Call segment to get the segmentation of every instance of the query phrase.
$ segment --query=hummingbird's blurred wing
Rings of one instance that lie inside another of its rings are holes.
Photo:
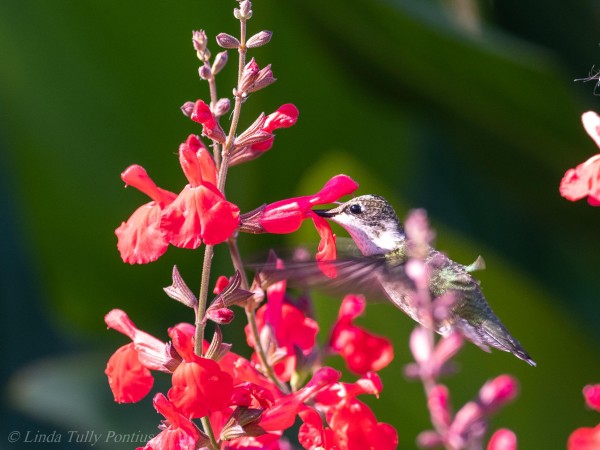
[[[334,266],[336,274],[335,278],[330,278],[323,273],[317,262],[313,261],[284,261],[283,268],[279,268],[272,264],[265,265],[256,274],[263,287],[285,279],[293,287],[304,289],[311,288],[316,288],[343,294],[352,293],[363,294],[371,300],[385,300],[387,296],[380,281],[394,278],[395,283],[406,285],[406,289],[414,289],[414,282],[405,274],[405,265],[392,263],[385,256],[358,256],[344,255],[333,261],[328,261],[327,265]]]

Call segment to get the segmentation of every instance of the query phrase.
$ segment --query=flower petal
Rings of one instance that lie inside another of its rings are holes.
[[[139,401],[147,395],[152,388],[154,380],[149,369],[144,366],[139,360],[137,351],[133,343],[121,347],[112,355],[107,364],[105,372],[108,378],[109,385],[113,394],[115,401],[119,403],[131,403]]]
[[[597,146],[600,148],[600,116],[596,113],[592,111],[587,111],[589,112],[584,113],[581,118],[584,128],[589,136],[593,139]]]
[[[161,218],[161,208],[159,204],[155,202],[150,202],[136,209],[127,221],[122,223],[115,231],[118,240],[117,247],[124,262],[131,264],[143,264],[157,260],[161,255],[165,253],[168,247],[168,243],[164,231],[160,228]]]

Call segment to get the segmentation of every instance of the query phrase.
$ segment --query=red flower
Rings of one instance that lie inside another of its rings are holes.
[[[169,330],[173,345],[183,359],[174,371],[172,378],[172,387],[168,393],[169,400],[188,418],[202,418],[211,412],[225,409],[231,402],[231,397],[233,389],[233,381],[231,376],[220,368],[216,361],[195,355],[193,341],[194,327],[189,324],[179,324]]]
[[[181,145],[179,149],[180,163],[189,183],[177,197],[165,210],[162,216],[161,227],[165,230],[168,241],[175,246],[185,248],[196,248],[201,245],[202,241],[209,245],[217,244],[226,240],[235,230],[239,224],[239,208],[226,200],[223,195],[216,187],[216,169],[212,160],[206,149],[195,135],[190,135],[185,143]]]
[[[378,450],[395,450],[398,445],[398,439],[397,432],[394,427],[386,423],[378,422],[371,409],[365,404],[356,399],[352,399],[341,407],[334,410],[330,417],[328,417],[328,422],[335,436],[336,440],[339,444],[339,448],[350,450],[361,450],[365,449]]]
[[[201,418],[213,411],[218,411],[224,409],[230,404],[233,385],[231,376],[222,370],[217,362],[210,359],[198,357],[195,361],[190,362],[184,361],[175,369],[172,379],[172,387],[167,394],[170,400],[187,418]]]
[[[310,353],[316,342],[316,335],[318,331],[318,324],[312,319],[307,317],[297,308],[289,304],[284,303],[281,307],[281,314],[279,326],[276,328],[271,328],[275,334],[274,338],[279,350],[281,350],[284,356],[281,361],[274,365],[275,372],[282,381],[289,381],[294,370],[296,359],[296,348],[298,348],[306,354]],[[267,304],[258,309],[256,316],[257,325],[260,331],[267,325],[266,318]],[[253,348],[256,347],[249,324],[245,328],[248,345]]]
[[[246,130],[236,137],[234,151],[229,165],[235,165],[255,159],[272,147],[274,140],[273,131],[280,128],[288,128],[295,124],[300,113],[294,104],[284,104],[273,113],[267,116],[262,115]],[[257,71],[259,66],[252,67],[252,61],[247,67]],[[263,73],[264,69],[255,73],[258,75]]]
[[[194,423],[180,413],[172,403],[162,394],[158,393],[153,399],[153,403],[156,410],[166,418],[161,432],[147,443],[143,450],[171,450],[175,449],[182,450],[195,450],[201,446],[200,442],[207,443],[207,438],[201,435],[201,433]]]
[[[600,155],[595,155],[573,169],[568,170],[561,181],[559,190],[561,195],[568,200],[575,201],[587,196],[588,203],[593,206],[600,206]],[[600,147],[600,116],[594,112],[590,111],[582,114],[582,121],[585,129],[588,134],[595,142],[598,147]]]
[[[330,340],[330,347],[344,358],[349,369],[353,372],[362,375],[370,371],[377,371],[387,366],[393,360],[393,348],[389,340],[372,334],[353,324],[354,319],[362,315],[365,309],[366,302],[363,296],[355,295],[348,295],[343,299],[338,315],[338,319],[333,328]]]
[[[212,113],[209,106],[201,100],[198,100],[194,105],[190,117],[193,121],[203,125],[203,135],[219,143],[225,143],[226,139],[225,133]]]
[[[283,200],[267,205],[262,212],[259,218],[259,223],[264,232],[270,233],[281,234],[291,233],[297,230],[305,218],[320,217],[312,212],[312,208],[316,206],[332,203],[336,201],[340,198],[353,192],[358,188],[358,184],[348,176],[344,175],[337,175],[328,181],[320,191],[313,195],[292,198]]]
[[[379,377],[375,373],[370,373],[353,384],[337,383],[317,395],[315,404],[316,408],[324,412],[326,421],[328,426],[319,425],[314,414],[304,411],[299,414],[304,423],[299,429],[299,440],[305,449],[317,449],[320,445],[328,449],[336,449],[359,450],[365,449],[382,450],[394,450],[398,444],[397,431],[390,425],[378,421],[369,407],[355,398],[359,394],[378,394],[382,387]]]
[[[142,167],[137,165],[131,165],[120,176],[126,184],[133,186],[147,195],[154,200],[141,206],[132,214],[128,220],[115,230],[118,240],[117,246],[123,261],[132,264],[142,264],[157,260],[166,250],[168,245],[164,230],[160,226],[162,210],[176,198],[176,194],[160,188],[153,182]]]
[[[341,378],[341,373],[329,367],[323,367],[316,371],[310,381],[302,388],[295,392],[284,397],[279,398],[263,415],[260,422],[260,426],[267,431],[284,430],[292,426],[298,413],[304,404],[315,398],[320,393],[330,388]]]
[[[584,397],[588,406],[589,407],[596,410],[596,411],[600,411],[600,383],[595,385],[588,385],[584,387],[583,392]]]
[[[600,448],[600,424],[593,428],[582,427],[575,430],[569,437],[567,445],[568,450],[596,450]]]
[[[154,379],[149,369],[142,365],[138,358],[138,354],[133,343],[121,347],[112,355],[107,364],[105,372],[108,378],[109,384],[114,397],[115,401],[119,403],[130,403],[137,402],[146,396],[152,388]]]
[[[280,107],[273,113],[265,117],[260,128],[262,132],[273,133],[275,129],[284,128],[289,128],[295,124],[299,115],[299,111],[294,104],[288,103],[290,104],[285,104]],[[267,140],[251,145],[251,149],[254,151],[264,152],[268,150],[273,146],[274,136],[270,136]]]
[[[113,328],[131,338],[133,342],[118,349],[109,359],[105,372],[108,378],[109,384],[116,402],[123,403],[137,402],[147,395],[153,386],[153,378],[149,369],[167,372],[179,362],[173,357],[167,345],[154,337],[136,328],[125,312],[115,309],[108,313],[104,318],[109,328]]]
[[[327,221],[317,215],[312,211],[313,207],[335,202],[341,197],[352,193],[358,188],[358,184],[346,175],[337,175],[329,180],[320,191],[313,195],[299,197],[282,200],[265,206],[258,214],[253,214],[242,221],[253,232],[263,232],[279,234],[291,233],[297,230],[305,219],[311,218],[321,238],[316,258],[323,273],[332,278],[336,276],[335,267],[327,262],[336,259],[335,238]]]

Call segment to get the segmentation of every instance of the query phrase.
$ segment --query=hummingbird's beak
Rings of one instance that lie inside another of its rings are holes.
[[[331,212],[333,210],[329,209],[327,210],[313,210],[314,213],[321,217],[328,218],[332,217],[336,214]]]

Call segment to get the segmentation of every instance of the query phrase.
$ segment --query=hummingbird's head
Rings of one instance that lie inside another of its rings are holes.
[[[355,198],[332,209],[313,211],[319,216],[327,218],[340,225],[348,232],[362,253],[366,255],[384,254],[397,248],[405,239],[404,231],[394,210],[388,202],[382,197],[374,195],[364,195]]]

